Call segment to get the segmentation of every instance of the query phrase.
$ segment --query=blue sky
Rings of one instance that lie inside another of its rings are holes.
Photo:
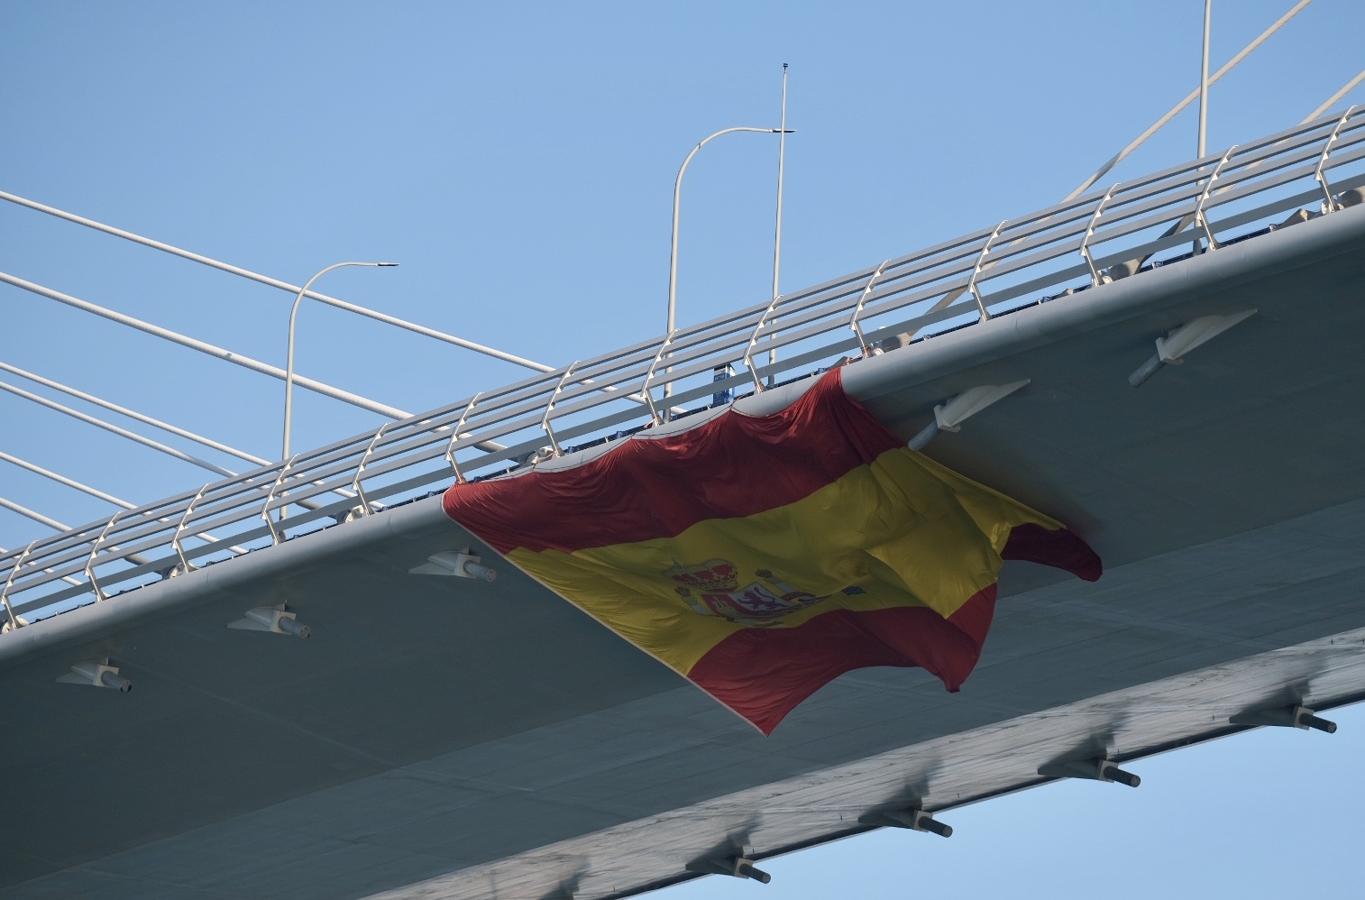
[[[1054,202],[1195,85],[1199,61],[1200,0],[1022,3],[663,4],[51,3],[0,3],[0,89],[7,125],[0,151],[1,188],[297,282],[336,259],[398,259],[400,269],[338,271],[320,286],[329,292],[557,366],[662,332],[673,174],[692,143],[721,126],[775,124],[781,62],[792,63],[783,285],[793,289]],[[1294,888],[1313,861],[1335,859],[1365,791],[1350,780],[1363,748],[1354,711],[1338,736],[1268,733],[1238,737],[1144,763],[1141,790],[1061,784],[955,812],[953,840],[880,833],[778,860],[768,895],[890,897],[932,887],[938,896],[989,896],[1033,878],[1060,893],[1261,895]],[[79,386],[268,457],[279,452],[279,384],[2,286],[7,333],[0,359]],[[289,296],[0,203],[0,269],[282,365]],[[683,324],[768,297],[776,143],[769,136],[735,135],[705,148],[691,168],[684,197],[679,302]],[[1295,123],[1356,73],[1365,8],[1351,0],[1318,0],[1211,92],[1210,150]],[[300,314],[299,371],[408,409],[423,409],[522,377],[521,370],[312,304]],[[6,449],[138,503],[194,486],[209,476],[2,394]],[[103,503],[0,464],[0,493],[74,524],[110,514]],[[296,398],[295,446],[306,447],[377,425],[375,417],[302,392]],[[1214,68],[1282,13],[1289,0],[1220,2],[1214,12]],[[1193,106],[1111,176],[1129,177],[1194,155]],[[675,898],[747,896],[759,886],[708,881],[672,890]],[[37,526],[0,511],[0,546],[35,538]]]

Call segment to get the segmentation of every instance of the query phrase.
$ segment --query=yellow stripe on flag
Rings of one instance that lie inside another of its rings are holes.
[[[900,606],[926,606],[945,619],[998,578],[1003,549],[1013,527],[1027,522],[1058,530],[1061,524],[905,448],[890,449],[800,500],[744,517],[702,520],[676,536],[571,551],[513,549],[507,556],[519,567],[643,649],[685,674],[720,641],[744,628],[792,628],[831,610],[869,611]]]

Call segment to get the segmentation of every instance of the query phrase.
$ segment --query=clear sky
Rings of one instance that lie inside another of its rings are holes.
[[[1192,88],[1197,80],[1201,0],[800,4],[712,2],[620,4],[0,2],[1,188],[297,282],[336,259],[397,259],[400,269],[338,271],[319,286],[329,292],[557,366],[662,333],[673,175],[692,143],[721,126],[775,124],[781,62],[792,63],[783,286],[805,285],[1055,202]],[[955,812],[953,839],[878,832],[774,862],[772,887],[708,880],[672,890],[673,898],[784,897],[994,896],[1045,883],[1058,894],[1263,896],[1293,890],[1311,876],[1335,894],[1351,892],[1346,841],[1358,836],[1363,715],[1347,712],[1340,735],[1257,733],[1141,763],[1142,789],[1060,784]],[[279,384],[4,286],[1,358],[271,458],[279,452]],[[282,365],[289,296],[0,203],[0,269]],[[690,169],[684,197],[679,302],[683,324],[768,298],[776,147],[773,137],[743,134],[708,145]],[[1211,92],[1210,150],[1294,124],[1357,72],[1365,6],[1353,0],[1318,0]],[[312,304],[300,315],[299,370],[408,410],[426,409],[524,376],[512,367]],[[196,486],[210,476],[2,394],[3,448],[138,503]],[[101,503],[0,463],[0,493],[76,525],[111,513]],[[1213,68],[1280,16],[1290,0],[1220,0],[1214,11]],[[377,425],[374,416],[299,392],[294,445],[304,448]],[[1131,177],[1194,156],[1193,106],[1108,179]],[[0,510],[0,546],[37,537],[40,527]]]

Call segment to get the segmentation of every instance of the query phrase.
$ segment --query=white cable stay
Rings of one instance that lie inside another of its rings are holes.
[[[71,526],[4,497],[0,497],[0,507],[4,508],[19,515],[46,526],[58,532],[66,532],[71,530]],[[0,551],[1,554],[9,551]]]
[[[1082,195],[1120,162],[1130,155],[1200,96],[1201,86],[1197,86],[1190,93],[1131,141],[1066,196],[1063,202],[1074,199]],[[1231,58],[1208,79],[1207,85],[1214,84],[1239,64],[1283,26],[1310,4],[1311,0],[1299,0],[1290,9]]]
[[[129,408],[25,369],[0,361],[0,370],[20,377],[75,398],[217,451],[256,465],[268,465],[271,461],[266,459]]]
[[[236,472],[119,426],[0,380],[0,390],[98,428],[181,461],[226,477],[236,476]]]
[[[239,473],[192,455],[109,422],[0,380],[0,391],[4,391],[169,456],[226,477],[236,477]],[[206,445],[235,455],[262,466],[269,465],[269,461],[243,452],[118,405],[11,365],[0,362],[0,370],[14,373],[81,399]],[[335,493],[347,497],[355,497],[353,492],[336,488]],[[313,504],[303,501],[304,508],[316,508]]]
[[[179,333],[171,330],[4,272],[0,272],[0,281],[39,296],[47,298],[207,355],[282,381],[286,377],[283,369],[242,354]],[[407,418],[411,413],[397,407],[382,403],[305,376],[296,376],[295,381],[299,386],[328,397],[392,419]]]
[[[1064,204],[1078,197],[1169,122],[1199,96],[1200,91],[1198,87],[1188,95],[1102,166],[1060,202]],[[1207,82],[1211,85],[1227,73],[1307,5],[1311,0],[1300,1],[1217,71]],[[1365,79],[1364,69],[1298,123],[1300,127],[1318,119]],[[941,309],[951,304],[966,289],[959,289],[945,295],[934,308]],[[1179,220],[1170,227],[1168,234],[1175,233],[1187,227],[1194,219],[1190,216]],[[982,270],[989,269],[994,263],[986,262]],[[1134,266],[1140,266],[1146,259],[1137,260]]]
[[[0,282],[92,314],[201,353],[283,381],[287,378],[285,370],[259,360],[177,332],[5,272],[0,272]],[[409,412],[336,387],[325,382],[295,374],[293,380],[295,384],[314,392],[384,416],[391,419],[403,419],[412,416]],[[479,447],[491,451],[500,449],[500,445],[490,442],[482,442]]]
[[[0,190],[0,199],[5,201],[200,264],[296,295],[303,291],[301,286],[141,235],[11,193]],[[519,356],[310,289],[303,294],[322,303],[462,348],[539,372],[552,372],[553,367]]]
[[[1363,81],[1365,81],[1365,70],[1362,70],[1346,83],[1314,110],[1305,117],[1299,124],[1306,124],[1318,118],[1327,112]]]
[[[334,307],[432,339],[541,373],[557,372],[555,367],[504,351],[330,295],[315,291],[306,285],[301,286],[83,216],[6,191],[0,191],[0,199],[39,212],[113,236],[293,294],[305,296]],[[616,389],[610,386],[601,388],[608,393]],[[631,397],[635,402],[644,403],[643,399]]]

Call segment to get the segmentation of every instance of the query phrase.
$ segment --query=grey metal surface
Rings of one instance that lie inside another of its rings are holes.
[[[1069,521],[1096,544],[1109,569],[1098,585],[1071,583],[1032,566],[1007,565],[998,620],[979,670],[957,696],[915,670],[860,670],[824,688],[766,740],[700,693],[505,566],[496,585],[405,574],[429,554],[469,542],[430,498],[85,607],[0,638],[7,808],[21,813],[0,818],[0,891],[6,897],[452,897],[541,898],[566,881],[594,899],[684,877],[687,861],[736,839],[765,854],[845,832],[860,814],[916,792],[931,809],[1037,782],[1036,767],[1061,754],[1113,751],[1123,758],[1229,730],[1228,718],[1246,707],[1302,701],[1330,705],[1365,693],[1359,650],[1365,622],[1365,565],[1357,541],[1365,526],[1365,421],[1361,415],[1365,209],[1349,210],[849,365],[847,386],[906,436],[924,426],[933,404],[976,384],[1033,379],[1027,388],[929,445],[931,455]],[[1152,351],[1152,340],[1192,317],[1255,306],[1259,313],[1133,391],[1125,376]],[[248,609],[286,600],[316,632],[309,642],[224,627]],[[109,656],[136,684],[130,695],[54,682],[73,662]],[[751,407],[783,404],[800,384],[741,401]]]
[[[852,349],[871,356],[870,341],[934,333],[1044,302],[1091,307],[1096,289],[1155,254],[1203,241],[1208,256],[1228,252],[1217,248],[1308,204],[1338,216],[1345,191],[1365,183],[1365,119],[1352,108],[1344,116],[1321,119],[969,234],[952,241],[640,344],[544,374],[222,481],[0,555],[11,575],[0,592],[7,609],[28,616],[56,614],[81,601],[157,582],[166,572],[223,556],[232,546],[266,546],[281,542],[286,512],[291,533],[316,529],[333,517],[366,513],[369,505],[327,498],[330,492],[362,489],[371,500],[409,498],[455,475],[491,474],[549,446],[554,455],[578,442],[612,439],[619,431],[673,417],[653,400],[657,389],[681,406],[748,385],[761,392],[765,376],[805,375]],[[0,272],[1,282],[90,309],[87,302]],[[776,365],[755,366],[752,353],[759,343],[784,353]],[[717,381],[713,373],[742,359],[746,369]],[[79,571],[86,576],[84,590],[58,581]],[[143,554],[146,563],[120,566],[129,554]],[[192,539],[210,529],[222,539]]]

